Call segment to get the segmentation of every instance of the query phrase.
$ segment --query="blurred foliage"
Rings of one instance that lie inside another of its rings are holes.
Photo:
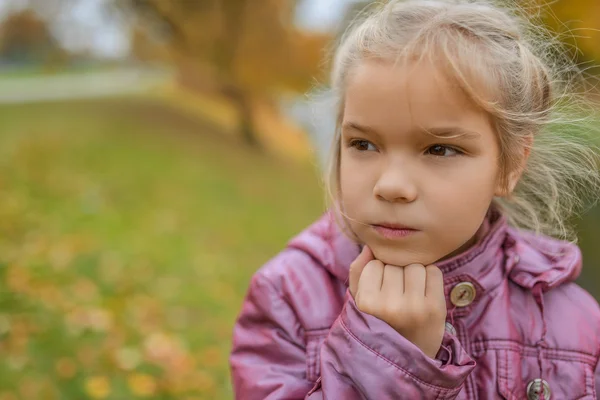
[[[134,14],[136,25],[134,32],[134,51],[144,59],[166,58],[179,68],[181,83],[186,87],[201,91],[212,91],[225,96],[237,107],[240,120],[240,130],[247,142],[257,143],[253,117],[253,103],[267,100],[283,91],[303,92],[309,88],[313,78],[319,75],[323,49],[330,39],[329,35],[304,32],[294,27],[293,19],[297,1],[293,0],[280,0],[263,2],[259,5],[248,0],[201,0],[193,2],[185,0],[129,0],[117,2],[121,8]]]
[[[561,40],[570,47],[574,59],[581,63],[585,62],[595,64],[600,60],[600,2],[596,0],[561,0],[549,2],[546,0],[536,0],[538,7],[531,7],[530,11],[536,15],[542,18],[551,30],[560,36]]]
[[[0,198],[0,400],[58,399],[231,399],[228,365],[232,328],[253,271],[282,248],[287,240],[319,216],[324,205],[313,167],[265,157],[234,140],[218,139],[220,133],[158,101],[103,100],[0,107],[0,185],[3,194]]]
[[[68,56],[67,52],[61,48],[52,35],[46,22],[40,16],[30,9],[25,10],[15,13],[6,18],[0,26],[0,62],[12,64],[43,64],[52,68],[57,68],[63,66],[67,60]]]

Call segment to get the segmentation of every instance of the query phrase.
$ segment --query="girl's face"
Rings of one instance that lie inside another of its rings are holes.
[[[494,196],[504,194],[500,181],[499,148],[491,120],[484,112],[472,104],[460,90],[441,78],[432,64],[424,63],[395,67],[390,63],[370,59],[355,67],[348,78],[341,138],[340,180],[342,205],[350,226],[359,239],[373,250],[375,257],[385,263],[400,266],[416,263],[427,265],[462,251],[469,246],[482,223]],[[413,230],[386,230],[376,226],[391,225],[408,227]]]

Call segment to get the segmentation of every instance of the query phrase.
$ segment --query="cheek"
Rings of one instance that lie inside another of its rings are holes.
[[[497,185],[499,172],[496,161],[490,157],[481,158],[465,164],[451,173],[443,179],[439,179],[438,183],[443,189],[444,196],[447,200],[459,202],[466,204],[490,201],[493,197]]]
[[[472,172],[473,176],[469,179],[464,175],[462,179],[454,180],[451,182],[443,182],[444,190],[440,190],[440,194],[431,198],[441,207],[444,207],[449,210],[451,209],[455,211],[462,210],[468,211],[471,207],[478,207],[485,206],[490,203],[494,196],[495,186],[491,176],[486,178],[484,173]]]
[[[340,194],[341,200],[348,212],[349,212],[359,204],[364,203],[365,197],[369,194],[368,172],[350,159],[345,159],[343,155],[340,164]]]
[[[445,195],[436,197],[436,208],[442,213],[446,228],[444,235],[448,239],[455,236],[459,246],[470,239],[476,232],[483,221],[495,194],[497,173],[497,168],[492,165],[479,165],[478,168],[474,166],[467,171],[463,171],[459,178],[449,185]]]

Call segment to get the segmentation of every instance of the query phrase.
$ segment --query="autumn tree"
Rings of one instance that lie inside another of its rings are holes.
[[[126,10],[131,11],[137,20],[138,37],[151,37],[165,45],[169,50],[170,57],[182,74],[202,74],[218,84],[220,92],[227,96],[238,111],[241,133],[247,142],[253,144],[257,142],[253,118],[252,105],[254,100],[268,97],[278,90],[304,90],[309,87],[312,77],[318,74],[322,49],[329,38],[325,35],[320,36],[299,31],[292,23],[297,0],[274,0],[257,2],[248,0],[128,0],[119,4],[126,4]],[[146,36],[139,33],[140,26],[146,30]],[[141,42],[139,48],[147,48]]]
[[[51,34],[46,22],[42,19],[31,9],[26,9],[15,13],[6,18],[0,27],[0,57],[8,62],[17,63],[42,63],[51,64],[56,62],[63,58],[65,54]]]

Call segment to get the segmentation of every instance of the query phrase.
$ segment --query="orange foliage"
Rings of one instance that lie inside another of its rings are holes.
[[[169,50],[171,59],[190,73],[189,65],[198,65],[205,75],[209,72],[222,83],[235,85],[255,94],[262,95],[274,89],[287,89],[303,91],[309,88],[313,78],[319,74],[324,45],[331,39],[328,35],[303,32],[294,27],[293,18],[296,2],[292,0],[273,0],[261,2],[260,6],[248,0],[201,0],[197,2],[182,0],[150,0],[140,1],[130,0],[134,11],[142,17],[134,35],[134,49],[145,59],[151,54],[148,43],[154,38],[156,45],[166,46]],[[154,28],[152,35],[141,33],[140,27]]]
[[[600,58],[600,21],[600,3],[596,0],[569,0],[555,1],[550,3],[545,0],[536,0],[541,7],[538,11],[541,15],[546,24],[554,31],[561,35],[561,39],[569,45],[575,47],[579,50],[577,54],[573,54],[579,62],[590,61],[597,63]]]

